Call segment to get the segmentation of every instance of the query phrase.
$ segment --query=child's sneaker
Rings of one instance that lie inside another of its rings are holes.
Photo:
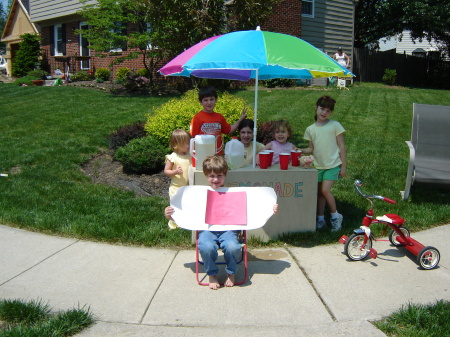
[[[326,221],[324,220],[317,220],[316,222],[316,226],[317,230],[321,230],[326,228]]]
[[[339,213],[337,217],[333,219],[332,217],[331,222],[331,227],[332,227],[331,231],[334,232],[341,230],[342,226],[343,216],[340,214]]]

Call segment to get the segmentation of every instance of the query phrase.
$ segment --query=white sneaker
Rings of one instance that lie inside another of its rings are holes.
[[[317,220],[316,222],[316,226],[317,230],[321,230],[325,228],[326,228],[326,221],[324,220]]]
[[[336,218],[332,219],[331,220],[331,227],[332,227],[331,231],[334,232],[341,230],[342,227],[343,217],[340,213]]]

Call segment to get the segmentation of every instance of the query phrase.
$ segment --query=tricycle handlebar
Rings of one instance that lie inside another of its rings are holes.
[[[374,195],[370,195],[364,194],[360,188],[361,187],[364,185],[360,180],[355,180],[354,185],[358,193],[362,196],[367,199],[377,199],[385,201],[389,203],[394,204],[397,202],[395,201],[390,199],[382,196]]]

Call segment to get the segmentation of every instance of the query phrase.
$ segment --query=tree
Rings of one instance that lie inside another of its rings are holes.
[[[278,0],[233,0],[229,6],[229,12],[227,13],[228,19],[227,23],[230,28],[237,31],[242,30],[254,30],[257,26],[261,26],[270,16]]]
[[[443,45],[445,50],[449,53],[450,41],[450,0],[354,0],[355,4],[355,47],[363,47],[367,45],[377,46],[380,38],[399,35],[405,30],[411,31],[411,37],[420,40],[425,39],[429,41],[435,40]]]
[[[40,40],[38,36],[39,35],[26,33],[20,36],[21,40],[16,54],[12,68],[13,76],[21,77],[26,75],[29,71],[34,70],[36,66],[39,62],[40,50]]]
[[[224,25],[223,20],[223,0],[198,1],[194,0],[98,0],[98,5],[85,5],[79,13],[84,17],[90,28],[81,32],[90,41],[90,48],[102,55],[118,47],[135,49],[139,51],[130,53],[125,57],[118,57],[114,62],[121,62],[129,58],[135,58],[143,54],[143,64],[150,75],[150,83],[153,82],[152,74],[157,61],[165,57],[177,54],[189,46],[213,35],[221,33]]]
[[[7,16],[6,12],[3,7],[3,5],[0,1],[0,37],[2,36],[3,32],[6,22]],[[0,42],[0,50],[4,49],[6,45],[4,42]]]

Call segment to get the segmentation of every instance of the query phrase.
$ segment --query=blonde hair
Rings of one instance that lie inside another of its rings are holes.
[[[169,145],[172,150],[176,152],[178,151],[178,147],[182,144],[187,144],[190,142],[190,138],[191,138],[190,134],[184,130],[180,129],[175,129],[172,133],[169,140]]]
[[[203,161],[203,172],[206,176],[212,173],[227,175],[228,167],[227,163],[223,157],[219,155],[212,155],[212,156],[205,157],[207,158]]]
[[[278,130],[285,130],[287,131],[289,135],[288,137],[289,139],[292,134],[292,128],[290,124],[285,120],[278,120],[280,121],[276,121],[273,127],[273,133],[274,133]]]

